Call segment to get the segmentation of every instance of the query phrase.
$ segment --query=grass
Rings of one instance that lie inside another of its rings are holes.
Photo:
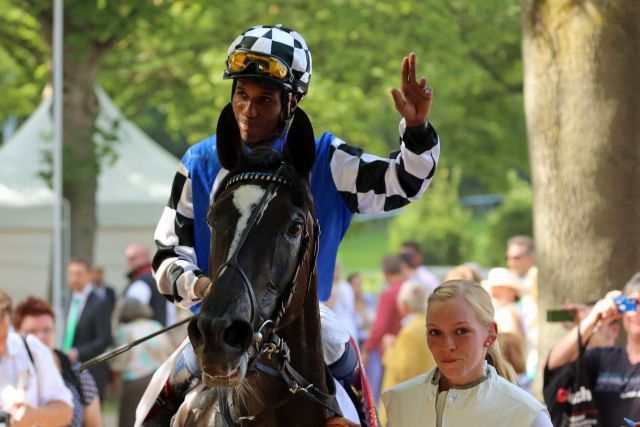
[[[344,273],[356,271],[365,272],[379,270],[380,261],[386,254],[390,252],[388,240],[387,229],[384,224],[378,224],[356,223],[351,226],[341,244],[338,253],[338,258],[342,266]]]
[[[365,292],[374,293],[378,293],[382,286],[383,282],[383,278],[380,272],[380,263],[383,257],[392,251],[389,248],[389,241],[385,220],[375,220],[367,222],[354,222],[349,229],[340,246],[338,254],[338,259],[342,266],[343,276],[347,275],[354,272],[358,272],[362,275],[363,281],[363,287]]]

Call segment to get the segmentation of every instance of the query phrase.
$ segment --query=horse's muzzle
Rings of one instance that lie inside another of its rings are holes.
[[[209,386],[231,386],[242,380],[246,371],[247,351],[252,344],[254,335],[252,326],[248,321],[240,319],[230,320],[224,317],[220,318],[212,318],[203,313],[195,320],[189,324],[188,333],[203,372],[203,382]]]

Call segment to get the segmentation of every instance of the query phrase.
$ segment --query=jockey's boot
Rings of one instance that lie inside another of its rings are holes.
[[[201,371],[191,344],[189,343],[185,348],[176,363],[169,377],[165,383],[154,404],[150,409],[143,425],[148,427],[155,426],[168,426],[173,416],[178,410],[188,392],[199,383],[201,375]]]

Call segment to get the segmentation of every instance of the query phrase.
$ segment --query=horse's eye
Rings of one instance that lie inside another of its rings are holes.
[[[288,230],[288,234],[292,236],[298,235],[302,230],[304,225],[304,221],[299,219],[299,220],[294,221],[290,226]]]

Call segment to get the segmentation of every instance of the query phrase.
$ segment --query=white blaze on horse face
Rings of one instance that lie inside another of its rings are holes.
[[[240,216],[238,220],[233,240],[229,249],[227,261],[236,250],[242,235],[245,229],[253,211],[260,202],[266,190],[260,186],[254,185],[245,185],[237,189],[233,194],[233,204]],[[270,202],[276,195],[276,191],[274,191],[267,199],[255,223],[259,223]]]

